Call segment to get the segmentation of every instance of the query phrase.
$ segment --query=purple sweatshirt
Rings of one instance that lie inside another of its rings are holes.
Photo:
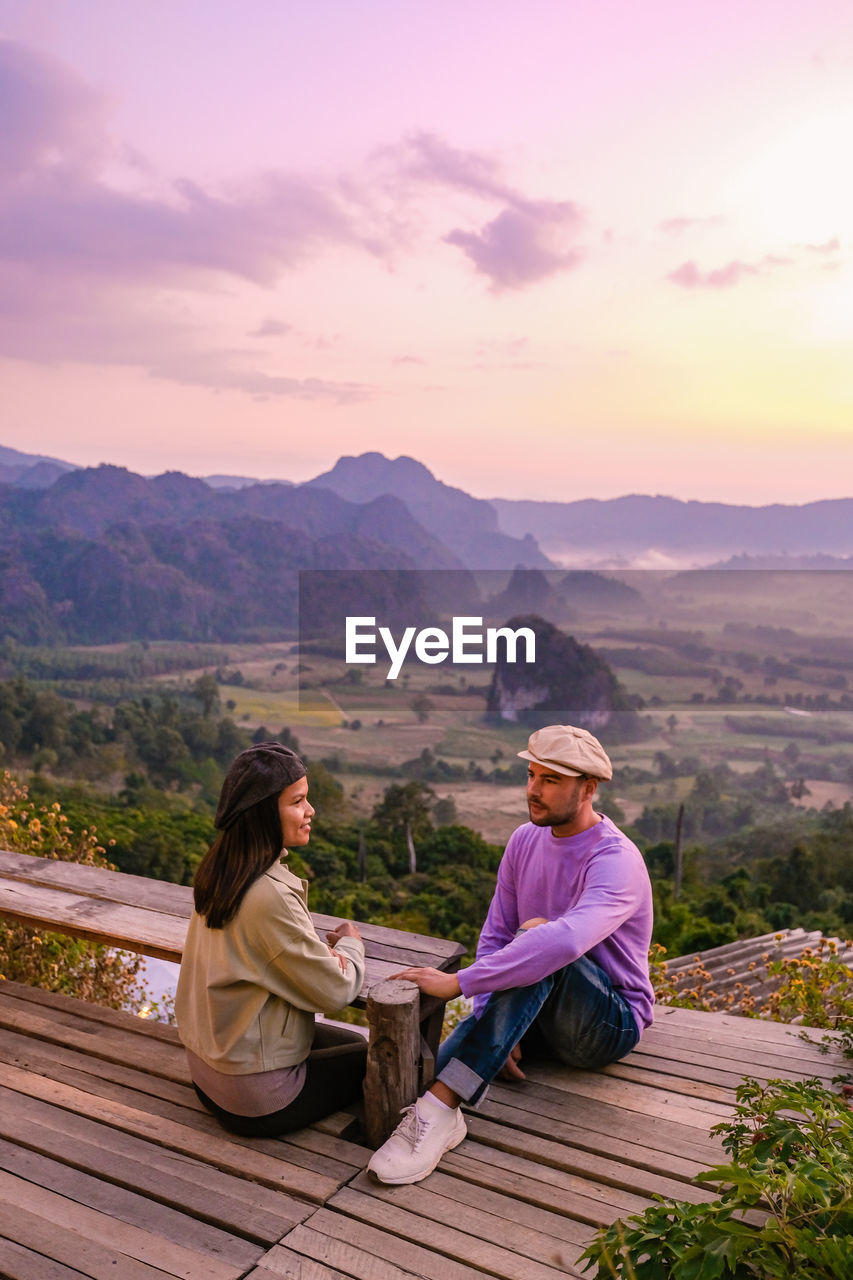
[[[490,992],[530,985],[586,954],[608,974],[612,983],[632,1008],[640,1030],[651,1023],[654,997],[648,973],[648,956],[652,927],[652,891],[640,850],[604,815],[596,825],[575,836],[555,837],[551,828],[526,823],[511,835],[499,867],[496,890],[481,934],[475,962],[457,975],[463,995],[474,998],[474,1010],[478,1015]],[[548,922],[515,936],[522,922],[542,915]]]

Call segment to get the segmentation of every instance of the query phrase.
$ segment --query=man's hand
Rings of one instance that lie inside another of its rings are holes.
[[[447,1000],[451,999],[462,994],[457,975],[449,974],[431,967],[421,968],[413,968],[391,975],[391,978],[408,980],[415,983],[423,993]]]
[[[504,1065],[498,1073],[499,1078],[506,1080],[523,1080],[527,1078],[518,1065],[522,1057],[520,1045],[516,1045],[510,1052]]]
[[[528,930],[548,922],[547,918],[541,917],[535,917],[524,922],[520,927],[524,930]]]

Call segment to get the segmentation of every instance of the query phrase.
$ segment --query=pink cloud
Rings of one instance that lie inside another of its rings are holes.
[[[184,315],[155,305],[137,291],[121,288],[93,292],[77,279],[52,281],[25,268],[11,273],[0,263],[0,297],[16,304],[0,308],[0,353],[36,364],[78,363],[141,369],[151,377],[183,385],[235,391],[260,399],[283,398],[349,404],[373,397],[376,388],[360,383],[269,374],[254,367],[255,350],[210,345],[205,332]]]
[[[189,180],[163,181],[137,153],[109,139],[107,102],[59,62],[19,45],[0,40],[0,143],[4,159],[0,177],[0,354],[38,363],[67,361],[136,367],[173,382],[241,391],[253,396],[328,399],[342,404],[366,397],[372,390],[360,384],[272,375],[252,368],[253,352],[211,347],[205,329],[189,320],[190,309],[162,302],[162,287],[208,286],[210,277],[226,273],[266,287],[287,270],[330,244],[374,252],[361,230],[362,206],[333,184],[300,175],[269,172],[226,193],[214,193]],[[287,332],[289,327],[269,318],[253,336],[268,337]],[[122,165],[127,179],[119,187],[109,175]],[[375,235],[375,214],[364,220]]]
[[[688,260],[667,275],[667,279],[684,288],[724,289],[738,285],[749,277],[764,276],[779,269],[791,267],[803,262],[802,251],[826,257],[840,250],[840,242],[837,238],[820,245],[800,245],[793,254],[770,253],[754,261],[733,260],[725,266],[702,272],[694,260]],[[821,268],[832,267],[834,263],[821,262]]]
[[[571,244],[584,222],[576,206],[570,202],[530,201],[505,208],[477,233],[456,228],[445,236],[446,242],[460,248],[480,273],[487,276],[494,291],[520,288],[576,267],[584,260],[583,250]]]
[[[11,186],[16,179],[38,165],[50,166],[58,153],[73,161],[74,167],[88,169],[110,151],[105,125],[107,102],[58,61],[12,41],[0,40],[0,99],[3,105],[0,115],[0,154],[3,158],[0,174],[0,188]]]
[[[527,371],[548,367],[542,360],[531,358],[530,351],[530,341],[526,335],[511,338],[499,339],[488,338],[478,342],[474,354],[475,358],[470,367],[482,370],[499,368],[503,371]]]
[[[109,139],[106,102],[62,64],[22,46],[0,41],[0,140],[11,161],[0,176],[0,261],[32,264],[37,270],[96,281],[181,285],[210,274],[227,274],[265,286],[331,245],[382,258],[411,239],[410,203],[427,184],[462,192],[493,205],[491,217],[479,227],[451,227],[442,238],[459,248],[496,290],[520,287],[577,266],[582,256],[574,241],[584,221],[577,205],[568,201],[532,199],[511,185],[495,157],[455,147],[436,135],[418,132],[378,154],[388,170],[383,191],[343,174],[335,179],[280,171],[264,173],[225,192],[211,190],[190,178],[158,179],[141,156]],[[107,162],[121,162],[133,180],[119,187],[108,177]]]
[[[806,244],[802,246],[807,252],[823,255],[827,255],[840,252],[841,248],[841,241],[837,236],[825,242],[818,244]]]
[[[529,339],[525,336],[513,337],[515,338],[485,340],[478,343],[476,354],[481,357],[487,357],[502,361],[513,361],[522,357],[526,352],[529,346]]]
[[[732,261],[725,267],[706,272],[701,272],[694,261],[688,261],[669,274],[668,279],[685,288],[727,288],[739,283],[743,276],[756,275],[756,268],[745,263]]]
[[[293,327],[290,323],[283,322],[269,316],[254,330],[249,333],[250,337],[262,338],[267,337],[283,336],[289,333],[293,332]]]
[[[353,247],[368,253],[382,253],[375,213],[353,189],[300,174],[268,172],[226,193],[214,192],[187,178],[159,182],[141,157],[109,140],[105,102],[63,65],[25,47],[0,40],[0,147],[4,158],[0,178],[0,261],[31,263],[55,276],[59,272],[107,279],[180,282],[200,273],[227,273],[265,286],[329,244]],[[107,178],[106,163],[118,160],[133,174],[137,190],[117,186]]]
[[[400,145],[384,149],[382,154],[390,158],[399,172],[418,182],[431,183],[502,201],[515,201],[519,196],[502,176],[501,166],[495,158],[478,152],[456,148],[435,134],[420,132],[408,135]]]
[[[791,259],[775,255],[767,255],[756,263],[734,260],[722,267],[707,271],[701,271],[694,260],[687,261],[668,274],[667,278],[681,287],[691,289],[697,288],[724,289],[738,285],[745,279],[763,274],[770,270],[792,264]]]
[[[530,198],[507,179],[497,158],[476,151],[458,149],[433,133],[421,132],[408,135],[402,142],[377,154],[391,168],[391,183],[437,186],[463,193],[498,207],[490,219],[479,227],[453,227],[443,236],[444,241],[460,249],[478,272],[488,278],[494,292],[521,288],[579,266],[585,253],[574,243],[585,224],[585,217],[575,202]]]
[[[219,191],[186,177],[166,178],[110,132],[110,103],[63,64],[35,50],[0,39],[0,145],[4,159],[0,175],[0,354],[38,363],[69,361],[134,367],[176,382],[242,391],[249,395],[331,399],[342,404],[374,393],[361,384],[271,375],[252,366],[256,352],[212,347],[206,325],[191,321],[192,301],[177,301],[168,291],[206,290],[224,275],[268,289],[285,273],[330,249],[386,259],[421,236],[427,187],[457,191],[485,206],[471,226],[451,226],[440,238],[457,248],[496,291],[520,288],[576,267],[584,255],[576,242],[585,220],[573,202],[530,198],[511,185],[495,157],[456,148],[434,134],[416,134],[384,152],[385,182],[373,182],[374,172],[361,176],[266,172]],[[248,336],[267,339],[297,331],[269,316]]]
[[[246,393],[257,399],[265,399],[286,397],[312,401],[329,400],[339,404],[348,404],[369,399],[373,390],[364,384],[315,378],[298,378],[270,375],[240,366],[242,352],[200,351],[189,353],[184,351],[171,358],[162,355],[148,369],[150,376],[186,385],[205,386],[218,390],[234,390]]]
[[[660,230],[670,235],[679,235],[687,231],[716,228],[724,224],[725,219],[719,215],[700,217],[686,217],[682,216],[665,219],[658,224]]]
[[[305,181],[282,175],[269,175],[251,192],[235,198],[218,197],[185,180],[174,184],[167,200],[114,190],[95,177],[65,167],[53,166],[29,174],[0,200],[0,258],[36,263],[45,268],[118,278],[184,278],[197,272],[224,272],[261,284],[272,284],[282,271],[303,261],[307,254],[330,241],[353,244],[359,241],[348,214],[325,193]]]

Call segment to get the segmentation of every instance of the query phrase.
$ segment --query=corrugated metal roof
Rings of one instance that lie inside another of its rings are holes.
[[[820,932],[796,928],[780,931],[669,959],[665,957],[657,968],[655,982],[659,1003],[678,1004],[689,1000],[691,1008],[773,1017],[772,998],[785,980],[785,975],[773,972],[774,962],[828,960],[833,957],[848,967],[850,991],[853,997],[853,945],[852,941],[826,937]],[[846,986],[848,978],[842,971],[841,980]]]

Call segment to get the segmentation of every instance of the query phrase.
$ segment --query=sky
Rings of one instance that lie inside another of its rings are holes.
[[[0,444],[85,465],[111,462],[148,475],[168,470],[307,480],[342,456],[372,450],[419,458],[442,480],[478,496],[562,500],[639,493],[756,504],[810,501],[853,494],[853,9],[848,0],[465,0],[360,0],[0,0]]]

